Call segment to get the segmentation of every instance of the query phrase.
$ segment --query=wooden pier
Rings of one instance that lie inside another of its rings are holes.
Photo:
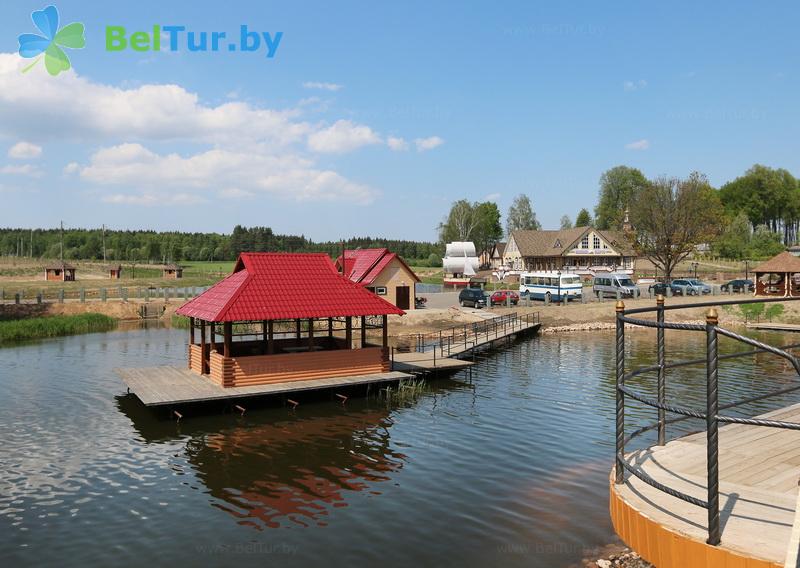
[[[389,372],[360,375],[296,380],[257,385],[226,387],[208,376],[191,369],[167,366],[140,368],[116,369],[129,391],[133,393],[147,406],[160,406],[184,404],[258,396],[281,395],[297,392],[331,389],[376,383],[397,382],[439,372],[455,372],[470,367],[473,363],[462,358],[482,349],[488,349],[506,344],[518,335],[537,333],[541,325],[536,317],[519,318],[514,314],[513,317],[505,316],[477,324],[458,328],[459,333],[429,334],[430,341],[423,342],[420,351],[404,352],[392,351]]]
[[[174,405],[249,397],[275,395],[386,382],[394,382],[414,378],[409,374],[395,371],[377,374],[304,380],[239,387],[224,387],[211,379],[192,370],[166,366],[158,367],[119,369],[115,370],[130,390],[147,406]]]
[[[706,545],[707,533],[706,510],[666,494],[632,475],[619,486],[612,481],[610,487],[611,516],[616,531],[625,542],[658,567],[741,566],[751,568],[783,568],[786,558],[797,558],[788,554],[792,535],[795,524],[800,474],[800,431],[734,424],[719,429],[721,545],[715,546]],[[639,468],[658,482],[699,499],[706,498],[706,432],[675,439],[665,445],[626,454],[629,463]],[[757,417],[763,419],[800,422],[800,403]]]

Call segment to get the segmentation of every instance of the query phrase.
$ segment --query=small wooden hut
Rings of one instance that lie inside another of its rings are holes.
[[[45,269],[45,279],[49,281],[75,281],[76,268],[62,261],[44,267]]]
[[[118,265],[112,265],[107,268],[109,275],[109,279],[120,279],[121,277],[122,269],[121,265],[117,264]]]
[[[789,252],[785,251],[757,266],[753,271],[756,277],[755,286],[755,295],[763,297],[800,297],[800,259]]]
[[[176,313],[190,318],[189,368],[208,377],[224,387],[248,386],[310,379],[378,374],[389,371],[388,314],[403,315],[404,311],[339,274],[330,258],[323,254],[275,253],[242,253],[230,275],[178,309]],[[382,344],[370,344],[366,336],[369,329],[382,329]],[[360,338],[354,350],[353,331],[355,317],[360,327]]]
[[[163,269],[163,278],[174,279],[181,279],[183,272],[183,267],[176,264],[168,264]]]

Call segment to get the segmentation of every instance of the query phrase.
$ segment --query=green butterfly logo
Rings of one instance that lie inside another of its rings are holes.
[[[70,60],[62,48],[80,49],[85,47],[85,28],[83,23],[72,23],[59,30],[59,14],[57,8],[52,5],[38,11],[33,11],[32,16],[33,22],[43,35],[33,34],[22,34],[18,37],[19,45],[19,55],[25,58],[37,58],[34,62],[22,70],[23,74],[29,72],[44,56],[45,66],[50,75],[54,76],[71,68]]]

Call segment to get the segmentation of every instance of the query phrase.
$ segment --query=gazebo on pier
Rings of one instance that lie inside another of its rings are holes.
[[[800,297],[800,259],[789,252],[785,251],[754,268],[756,278],[755,285],[755,295],[763,297]]]
[[[389,371],[388,333],[388,314],[405,314],[402,310],[340,275],[326,254],[241,253],[231,275],[179,308],[176,313],[190,318],[189,368],[212,379],[223,387],[236,387],[321,378],[367,375]],[[382,329],[380,345],[368,342],[368,330]],[[354,326],[359,333],[354,347]]]

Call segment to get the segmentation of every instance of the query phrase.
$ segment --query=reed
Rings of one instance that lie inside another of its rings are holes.
[[[114,318],[100,313],[84,313],[86,314],[42,317],[17,320],[0,321],[0,346],[22,341],[70,335],[107,331],[116,328],[118,321]]]

